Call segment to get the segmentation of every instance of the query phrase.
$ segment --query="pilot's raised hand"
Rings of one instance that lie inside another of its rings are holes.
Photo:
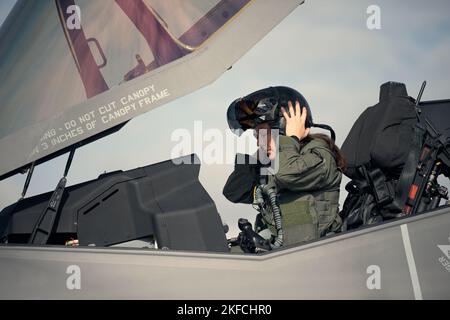
[[[285,108],[283,106],[281,109],[283,115],[286,120],[286,136],[294,136],[299,137],[297,138],[301,140],[309,134],[310,130],[309,128],[305,128],[305,124],[307,116],[307,108],[305,107],[302,108],[302,112],[300,112],[300,104],[296,100],[295,111],[291,101],[288,102],[289,114],[287,113]]]

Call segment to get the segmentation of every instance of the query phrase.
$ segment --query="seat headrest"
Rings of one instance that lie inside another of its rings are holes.
[[[381,85],[380,88],[380,92],[379,101],[382,102],[386,101],[390,98],[398,96],[408,96],[407,90],[405,84],[391,81],[392,82],[387,82]]]

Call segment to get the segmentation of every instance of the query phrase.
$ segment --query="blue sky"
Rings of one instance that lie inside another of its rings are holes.
[[[355,120],[365,108],[377,103],[379,86],[389,80],[405,82],[410,95],[416,96],[422,81],[427,80],[428,84],[423,100],[450,98],[449,86],[450,74],[450,1],[442,0],[425,1],[351,0],[340,1],[312,0],[300,6],[217,81],[206,87],[137,118],[126,125],[121,131],[77,151],[69,176],[69,183],[73,184],[95,178],[103,171],[126,170],[168,159],[174,143],[170,141],[171,132],[179,127],[192,130],[194,121],[202,119],[204,128],[217,128],[227,130],[225,111],[231,101],[252,91],[271,85],[285,85],[294,87],[304,94],[312,108],[312,112],[316,122],[329,124],[336,130],[338,145],[342,143]],[[232,169],[232,165],[202,165],[200,178],[206,189],[214,199],[223,220],[230,225],[231,233],[236,232],[237,217],[247,217],[253,220],[254,212],[249,206],[231,204],[221,194],[222,187]],[[28,194],[32,195],[53,189],[62,175],[66,155],[37,167]],[[0,182],[0,208],[18,199],[25,176],[19,175]],[[373,3],[381,8],[381,30],[368,30],[366,26],[366,8]],[[4,20],[15,0],[1,0],[0,5],[0,22]],[[344,190],[341,195],[341,203],[346,195]]]

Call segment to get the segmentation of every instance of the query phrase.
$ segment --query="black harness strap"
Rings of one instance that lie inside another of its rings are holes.
[[[390,189],[388,183],[387,185],[386,177],[382,171],[378,168],[371,169],[367,169],[366,165],[361,165],[360,170],[366,181],[368,182],[378,207],[380,208],[392,202],[393,200],[393,190]]]
[[[414,131],[413,138],[411,148],[396,187],[396,195],[394,203],[398,209],[403,210],[405,204],[407,200],[411,185],[412,185],[416,171],[419,160],[419,156],[423,143],[425,133],[425,129],[418,124],[414,127]]]

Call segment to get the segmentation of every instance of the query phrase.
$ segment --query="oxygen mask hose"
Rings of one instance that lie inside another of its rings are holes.
[[[277,202],[277,196],[276,189],[271,186],[267,184],[263,184],[258,186],[255,190],[254,197],[254,206],[258,206],[257,210],[261,212],[265,211],[267,206],[271,209],[276,230],[277,234],[274,240],[274,244],[271,244],[272,249],[281,247],[283,245],[284,233],[282,227],[282,223],[281,210]]]

